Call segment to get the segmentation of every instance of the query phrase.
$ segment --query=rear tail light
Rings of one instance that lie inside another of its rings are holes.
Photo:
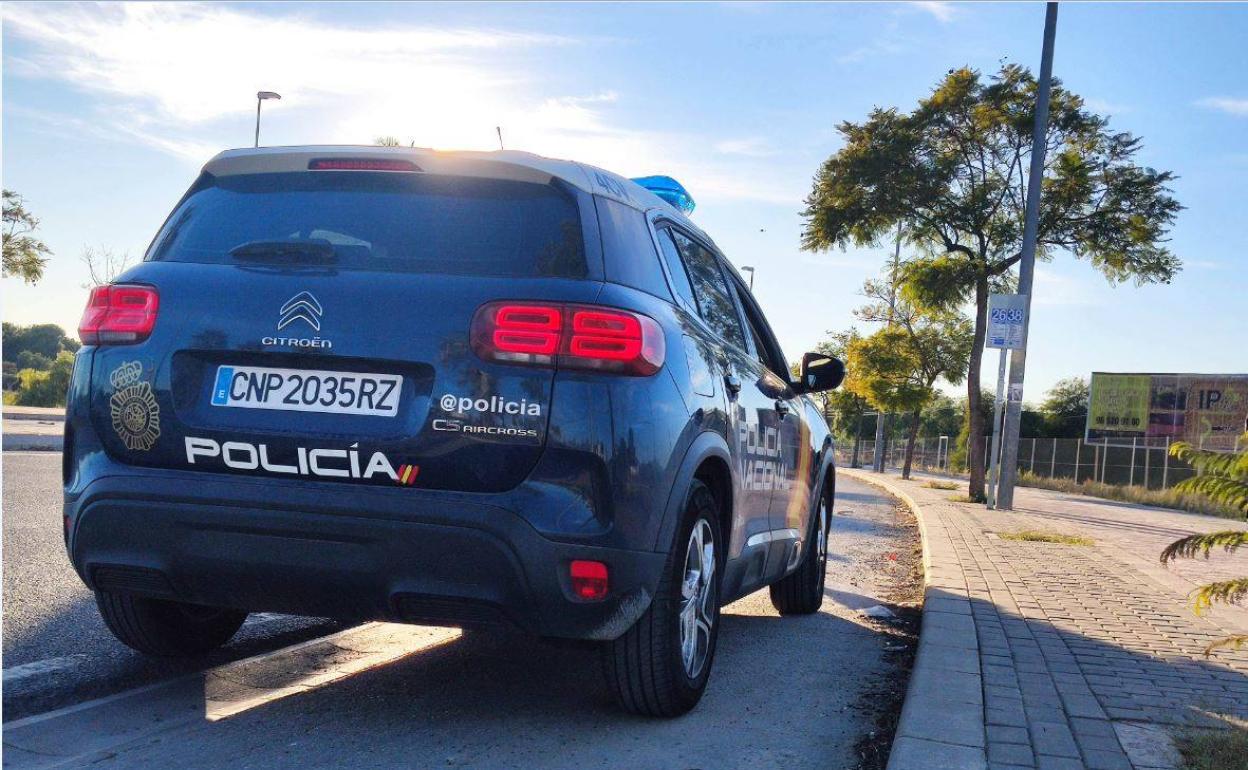
[[[608,592],[608,568],[603,562],[584,560],[573,560],[570,565],[570,578],[573,591],[577,597],[585,600],[596,601],[605,598]]]
[[[78,330],[83,344],[101,345],[110,344],[130,344],[140,342],[149,337],[155,325],[159,303],[158,291],[151,286],[129,285],[106,285],[93,287]]]
[[[661,369],[665,356],[664,336],[658,324],[647,316],[619,309],[595,306],[528,302],[492,302],[479,308],[472,323],[471,338],[474,351],[485,360],[591,370],[638,376],[652,375]]]

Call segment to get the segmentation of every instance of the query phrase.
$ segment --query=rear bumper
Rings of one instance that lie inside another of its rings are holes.
[[[129,474],[101,476],[65,500],[66,543],[73,565],[88,586],[246,610],[443,625],[512,625],[543,636],[607,640],[622,634],[649,607],[666,554],[557,542],[542,536],[518,513],[483,501],[411,490],[378,490],[319,484],[295,485],[185,473],[130,470]],[[592,558],[610,566],[610,594],[603,602],[584,602],[573,595],[567,578],[569,561]]]

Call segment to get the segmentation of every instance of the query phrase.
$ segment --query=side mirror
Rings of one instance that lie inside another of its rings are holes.
[[[832,390],[839,386],[845,377],[846,371],[843,362],[832,356],[820,353],[808,352],[803,357],[801,367],[801,381],[798,386],[801,392],[808,393]]]

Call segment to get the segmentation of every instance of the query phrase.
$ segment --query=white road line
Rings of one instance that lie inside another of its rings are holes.
[[[3,685],[10,685],[37,676],[44,675],[66,670],[80,665],[86,658],[86,654],[73,654],[73,655],[51,658],[24,664],[3,669]]]

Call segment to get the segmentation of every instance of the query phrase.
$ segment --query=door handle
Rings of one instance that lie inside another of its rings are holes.
[[[742,387],[741,381],[735,374],[727,373],[724,378],[726,387],[732,397],[735,397],[740,391]]]
[[[783,419],[790,413],[791,409],[787,402],[787,401],[779,399],[775,401],[775,408],[781,419]]]

